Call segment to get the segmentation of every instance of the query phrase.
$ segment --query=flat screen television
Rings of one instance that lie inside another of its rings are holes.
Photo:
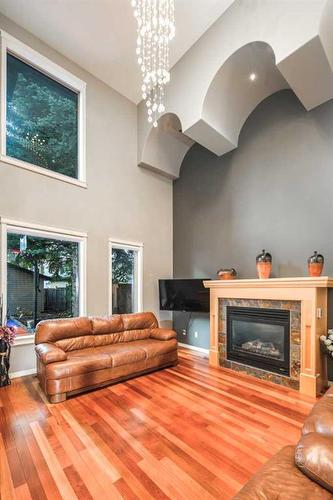
[[[204,279],[161,279],[159,282],[159,288],[160,310],[198,312],[209,312],[209,289],[206,289],[203,284]]]

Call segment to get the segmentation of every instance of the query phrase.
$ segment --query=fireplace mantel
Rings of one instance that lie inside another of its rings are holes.
[[[262,280],[256,279],[245,279],[204,281],[204,286],[210,289],[210,344],[209,359],[211,366],[219,367],[218,337],[219,305],[219,299],[253,299],[301,301],[301,357],[300,392],[313,397],[320,393],[327,383],[326,361],[322,358],[320,351],[319,337],[327,332],[328,289],[333,287],[333,278],[327,276],[314,278],[307,277],[293,278],[274,278]]]
[[[313,278],[307,277],[285,278],[255,279],[244,279],[222,280],[203,281],[206,288],[216,289],[225,288],[298,288],[333,288],[333,278],[325,276]]]

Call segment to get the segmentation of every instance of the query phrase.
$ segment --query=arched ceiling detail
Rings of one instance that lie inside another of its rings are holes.
[[[277,68],[275,62],[275,56],[271,47],[263,42],[252,42],[242,47],[229,57],[219,70],[208,88],[201,113],[201,120],[186,131],[191,137],[219,156],[237,147],[239,134],[244,123],[248,116],[261,101],[270,95],[289,86]],[[206,134],[201,133],[206,126]],[[204,137],[205,144],[201,143]]]
[[[263,99],[282,89],[291,88],[308,111],[333,97],[333,0],[303,0],[292,2],[264,0],[256,3],[237,0],[190,50],[172,70],[172,76],[167,96],[167,110],[174,110],[161,118],[157,130],[146,123],[144,104],[138,106],[138,165],[153,169],[172,179],[178,177],[182,160],[194,141],[202,145],[219,156],[237,147],[239,133],[247,117]],[[257,75],[254,80],[249,79],[251,74]]]
[[[144,167],[157,172],[171,179],[176,179],[179,175],[179,166],[182,162],[185,155],[194,142],[182,133],[182,127],[179,119],[174,113],[166,113],[158,119],[158,128],[151,127],[147,135],[142,153],[142,157],[139,166]]]

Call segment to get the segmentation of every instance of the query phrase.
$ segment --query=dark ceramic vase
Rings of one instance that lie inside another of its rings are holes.
[[[5,340],[1,339],[0,342],[0,387],[6,386],[10,384],[9,372],[10,362],[10,353],[11,349],[10,346]]]
[[[315,251],[313,255],[308,258],[308,272],[310,277],[317,277],[321,276],[323,270],[324,264],[324,257],[316,251]]]
[[[267,279],[270,277],[272,268],[272,258],[271,254],[267,252],[263,249],[261,254],[259,254],[256,258],[256,266],[259,279]]]

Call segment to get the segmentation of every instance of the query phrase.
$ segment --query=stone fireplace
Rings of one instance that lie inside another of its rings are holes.
[[[210,351],[209,358],[211,366],[222,367],[245,372],[256,377],[297,389],[302,393],[311,396],[317,396],[327,384],[326,360],[322,358],[320,351],[319,336],[327,332],[327,311],[328,289],[333,287],[333,279],[325,277],[317,278],[282,278],[262,280],[230,280],[204,281],[205,286],[210,289]]]
[[[290,372],[289,360],[290,348],[290,311],[282,309],[268,309],[260,307],[249,307],[227,306],[226,322],[227,324],[227,359],[236,361],[266,370],[289,376]]]
[[[218,337],[219,365],[223,366],[268,380],[297,389],[299,389],[300,364],[301,322],[301,303],[297,301],[276,301],[257,299],[219,299],[219,328]]]

